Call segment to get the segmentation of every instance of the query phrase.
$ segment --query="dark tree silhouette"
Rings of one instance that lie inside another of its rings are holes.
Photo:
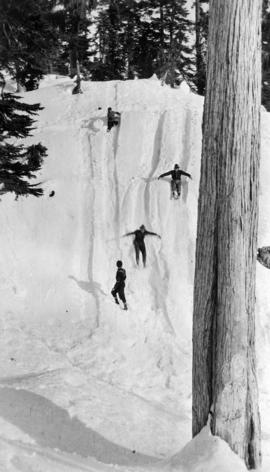
[[[21,102],[19,96],[4,92],[3,87],[0,99],[0,193],[14,192],[17,197],[21,195],[33,195],[37,197],[42,195],[43,191],[39,184],[31,184],[30,181],[36,177],[36,172],[40,169],[47,150],[41,143],[34,145],[26,146],[16,140],[22,140],[31,134],[33,129],[34,117],[42,108],[39,104],[28,104]],[[16,139],[15,143],[12,142],[12,138]],[[2,76],[2,86],[4,81]]]

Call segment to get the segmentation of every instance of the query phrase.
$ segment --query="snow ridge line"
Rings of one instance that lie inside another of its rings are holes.
[[[100,321],[100,304],[98,295],[96,291],[96,285],[94,281],[93,261],[94,257],[94,251],[95,229],[95,208],[96,192],[91,190],[90,192],[92,198],[93,218],[90,218],[91,229],[89,233],[90,235],[89,245],[88,264],[87,268],[88,278],[92,288],[91,292],[94,297],[96,306],[96,327],[99,327]],[[94,165],[92,157],[93,154],[92,151],[91,134],[92,133],[88,132],[88,148],[90,160],[90,165],[92,177],[93,186],[95,186],[94,171]]]
[[[68,368],[57,368],[55,369],[51,369],[38,372],[34,372],[15,376],[3,377],[0,378],[0,385],[10,385],[10,384],[22,382],[29,379],[43,377],[47,375],[53,374],[57,372],[69,371],[68,370]]]
[[[79,471],[94,472],[107,470],[111,472],[112,469],[110,465],[103,463],[96,462],[94,466],[88,465],[82,462],[84,460],[78,455],[76,455],[76,459],[74,458],[75,454],[74,453],[70,454],[70,457],[67,457],[67,453],[55,451],[51,449],[28,444],[21,441],[15,440],[11,440],[0,436],[0,441],[13,447],[18,448],[23,451],[26,451],[32,454],[35,453],[42,457],[46,459],[55,461],[62,465],[69,466],[73,468],[77,468]],[[118,469],[121,470],[120,466],[113,466]]]
[[[164,286],[164,281],[168,280],[167,275],[169,271],[167,263],[163,256],[161,261],[162,253],[162,244],[157,254],[155,251],[155,259],[156,261],[151,268],[150,284],[154,293],[154,299],[156,303],[156,308],[159,309],[159,305],[161,305],[162,312],[169,328],[169,332],[175,336],[175,331],[171,322],[165,302],[166,296],[164,296],[164,291],[162,288],[162,295],[160,295],[160,288]],[[151,219],[150,217],[151,207],[150,203],[153,199],[150,187],[153,177],[156,173],[158,166],[160,162],[163,133],[164,124],[167,116],[167,111],[165,111],[159,116],[158,125],[155,134],[151,170],[145,185],[144,199],[145,205],[145,212],[149,226],[151,227]],[[156,196],[156,202],[157,200],[157,194]]]
[[[114,165],[114,179],[115,201],[115,231],[118,249],[120,253],[120,201],[119,184],[117,168],[117,153],[119,142],[119,134],[121,131],[121,120],[118,126],[112,128],[111,132],[113,133],[113,143]],[[118,111],[118,85],[119,84],[115,83],[115,107]]]
[[[113,143],[114,165],[114,182],[115,204],[115,231],[118,249],[119,251],[120,249],[120,206],[119,185],[117,167],[117,151],[119,132],[120,132],[118,126],[115,130],[113,129],[110,131],[114,133],[113,136]]]

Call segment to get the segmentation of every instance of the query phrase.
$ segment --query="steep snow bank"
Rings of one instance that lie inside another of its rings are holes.
[[[99,327],[92,342],[86,342],[88,350],[98,349],[94,339],[106,350],[110,342],[119,352],[125,351],[125,371],[131,370],[131,382],[126,374],[127,384],[133,384],[134,368],[141,365],[142,357],[150,369],[169,384],[174,377],[174,351],[186,358],[186,369],[190,362],[188,354],[191,337],[192,288],[194,261],[197,196],[199,173],[201,101],[185,91],[168,89],[155,80],[107,83],[84,83],[84,95],[71,95],[72,83],[65,79],[26,95],[27,100],[33,102],[40,101],[44,107],[33,139],[42,141],[48,148],[48,156],[39,179],[44,182],[45,196],[39,199],[29,198],[15,201],[11,195],[3,197],[0,217],[1,265],[1,287],[4,318],[3,326],[8,332],[10,324],[20,320],[22,331],[31,329],[50,345],[57,345],[57,349],[75,348],[71,356],[76,354],[76,343],[92,334]],[[149,229],[162,235],[161,241],[154,237],[148,237],[146,243],[148,255],[146,270],[135,266],[132,237],[122,238],[125,232],[135,230],[142,222]],[[129,306],[129,313],[124,315],[112,302],[110,291],[114,282],[115,260],[122,258],[128,273],[126,292]],[[192,174],[193,180],[184,182],[181,200],[171,202],[168,180],[157,181],[156,176],[171,168],[175,162]],[[122,113],[121,126],[106,133],[106,109],[109,104]],[[135,345],[137,354],[130,356],[128,346]],[[103,369],[101,360],[95,364],[97,369]],[[114,374],[119,378],[119,365]],[[50,197],[52,189],[56,195]]]
[[[160,458],[175,454],[190,438],[191,398],[191,339],[192,301],[197,205],[200,165],[202,99],[184,90],[172,90],[153,80],[95,83],[83,83],[83,95],[71,95],[73,83],[68,79],[47,79],[40,90],[24,95],[29,102],[40,102],[44,107],[33,140],[43,142],[48,148],[48,155],[40,175],[45,191],[45,197],[14,200],[12,195],[2,196],[0,218],[0,261],[1,333],[2,397],[1,407],[9,425],[3,427],[5,441],[19,438],[27,444],[26,434],[36,442],[34,448],[18,453],[18,443],[8,443],[7,464],[15,470],[26,470],[38,463],[41,470],[62,470],[63,464],[73,470],[71,457],[55,457],[54,447],[71,453],[59,439],[63,427],[68,425],[68,434],[84,431],[83,442],[92,431],[99,437],[126,450]],[[270,433],[267,409],[270,389],[268,378],[269,324],[268,272],[258,265],[258,334],[260,346],[260,371],[263,435],[267,455]],[[260,226],[260,245],[269,245],[268,188],[269,116],[263,112],[263,149]],[[147,268],[135,266],[132,237],[122,237],[126,232],[136,230],[141,224],[163,236],[161,240],[154,237],[147,237]],[[114,283],[115,263],[120,257],[123,261],[128,274],[126,290],[129,311],[125,312],[113,303],[110,291]],[[177,201],[170,200],[169,180],[155,180],[159,174],[172,168],[175,162],[192,175],[192,180],[183,179],[182,197]],[[199,457],[192,464],[193,442],[187,448],[187,461],[184,452],[165,466],[183,470],[200,470],[200,463],[214,467],[215,459]],[[24,410],[24,400],[34,404],[38,397],[38,416],[43,419],[44,411],[55,411],[56,434],[50,443],[42,443],[41,438],[51,440],[50,427],[43,421],[41,432],[34,418]],[[109,105],[121,112],[121,126],[106,133],[106,110]],[[21,408],[15,420],[10,402],[15,394]],[[76,460],[75,470],[96,470],[89,461],[84,465]],[[223,446],[215,440],[211,457],[223,451]],[[98,441],[90,453],[100,460]],[[80,444],[74,438],[74,453],[81,454]],[[78,423],[69,421],[66,412],[78,419]],[[45,447],[50,448],[49,454],[41,459]],[[39,457],[31,462],[33,453]]]
[[[1,296],[3,303],[1,359],[5,368],[1,384],[40,394],[40,416],[47,400],[74,414],[89,427],[113,443],[150,455],[162,457],[174,452],[190,438],[190,366],[192,287],[195,243],[197,195],[199,172],[201,102],[185,91],[173,91],[154,80],[113,83],[83,83],[84,95],[71,95],[73,83],[66,80],[47,81],[47,86],[25,95],[28,101],[41,103],[44,107],[33,139],[42,141],[49,149],[40,177],[45,189],[45,197],[14,200],[11,195],[3,197],[0,217],[1,265]],[[143,222],[149,230],[162,234],[162,240],[149,236],[146,242],[148,256],[146,269],[135,267],[132,237],[122,238],[123,234],[139,227]],[[157,181],[156,177],[176,163],[192,174],[193,180],[183,182],[182,199],[171,202],[169,181]],[[115,261],[122,258],[128,274],[126,292],[129,308],[127,314],[114,304],[110,293],[115,277]],[[106,106],[111,106],[122,113],[121,126],[106,133]],[[82,386],[73,392],[71,379],[76,378],[76,368],[83,377]],[[31,419],[27,423],[36,442],[40,436]],[[118,401],[113,407],[112,398],[121,398],[120,391],[128,393],[127,401]],[[101,382],[98,396],[89,386]],[[11,411],[5,402],[3,398],[3,411]],[[61,430],[61,420],[56,418],[57,430]],[[45,426],[44,435],[50,437],[50,430]],[[85,409],[93,412],[90,416],[85,413]],[[12,342],[16,332],[16,345]]]
[[[162,234],[162,243],[148,238],[149,282],[147,287],[144,282],[144,309],[149,309],[151,297],[155,299],[153,309],[162,311],[159,316],[172,331],[183,332],[183,323],[187,331],[185,312],[191,310],[191,289],[193,274],[194,244],[199,153],[200,114],[196,103],[186,94],[161,87],[157,81],[143,81],[84,84],[84,95],[71,96],[72,84],[65,80],[59,84],[25,95],[30,102],[40,101],[45,108],[41,115],[34,139],[41,140],[48,148],[49,154],[40,178],[44,183],[45,197],[37,200],[33,198],[14,200],[12,196],[3,196],[1,217],[1,288],[6,311],[17,317],[43,321],[56,319],[75,320],[87,317],[94,327],[103,316],[100,302],[109,293],[113,282],[116,257],[123,257],[128,273],[128,280],[135,299],[127,292],[131,309],[137,310],[137,304],[142,299],[140,281],[145,275],[135,275],[131,240],[119,239],[126,230],[134,230],[142,223]],[[175,161],[192,173],[194,180],[183,184],[183,199],[178,202],[169,202],[169,183],[152,180],[161,172],[171,168]],[[106,105],[111,105],[122,112],[121,127],[106,133]],[[173,264],[179,254],[179,264]],[[48,197],[53,189],[56,195]],[[179,281],[181,285],[181,296],[179,297]]]

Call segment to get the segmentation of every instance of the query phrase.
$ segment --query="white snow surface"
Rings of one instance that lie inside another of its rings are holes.
[[[66,78],[48,75],[38,91],[25,93],[23,98],[30,103],[40,102],[44,108],[29,142],[42,142],[49,150],[38,179],[44,187],[44,196],[14,199],[13,195],[2,195],[0,205],[0,296],[1,300],[0,457],[0,472],[30,472],[163,470],[184,472],[245,471],[245,466],[224,441],[211,435],[207,427],[191,441],[191,352],[192,303],[198,191],[200,172],[202,98],[191,93],[185,85],[174,91],[155,79],[118,82],[82,82],[82,95],[72,95],[73,82]],[[257,323],[259,379],[263,442],[263,471],[270,471],[270,377],[269,373],[270,319],[269,271],[257,264]],[[270,116],[262,111],[262,160],[261,175],[259,245],[269,245]],[[132,238],[122,236],[142,225],[161,235],[161,240],[153,236],[146,237],[147,267],[136,266]],[[129,310],[124,311],[114,303],[110,291],[115,283],[116,259],[122,259],[127,272],[126,294]],[[176,201],[170,199],[169,179],[156,180],[159,174],[171,169],[176,162],[192,176],[192,181],[183,177],[182,196]],[[121,125],[107,133],[106,114],[108,105],[121,113]]]

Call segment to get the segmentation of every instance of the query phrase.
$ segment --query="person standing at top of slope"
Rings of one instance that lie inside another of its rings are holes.
[[[136,263],[139,265],[139,254],[141,251],[144,266],[145,268],[146,262],[146,250],[144,240],[145,236],[149,235],[156,236],[161,239],[161,236],[156,233],[146,230],[145,226],[141,224],[140,228],[132,232],[127,233],[123,236],[135,235],[133,242],[135,250]]]
[[[124,310],[127,310],[127,306],[124,289],[125,289],[126,272],[125,270],[122,266],[123,264],[121,260],[118,260],[116,263],[117,268],[116,277],[116,282],[111,292],[112,296],[114,297],[116,305],[117,304],[119,304],[119,301],[117,297],[117,293],[124,306]]]
[[[180,169],[178,164],[175,164],[174,169],[164,173],[159,176],[158,179],[171,175],[171,191],[172,197],[177,198],[179,198],[181,194],[181,176],[183,175],[189,177],[191,180],[191,176],[190,174],[185,172]]]
[[[116,111],[113,111],[111,107],[110,106],[107,110],[107,131],[109,132],[113,126],[115,126],[119,125],[120,121],[120,113]]]

